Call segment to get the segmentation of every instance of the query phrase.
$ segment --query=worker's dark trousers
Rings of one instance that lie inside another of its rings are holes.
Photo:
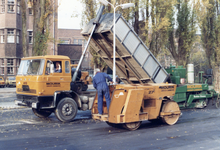
[[[103,106],[103,96],[105,96],[107,107],[108,111],[109,110],[110,102],[110,96],[109,89],[107,88],[103,89],[99,89],[98,92],[98,110],[99,114],[103,114],[103,108],[102,110]]]

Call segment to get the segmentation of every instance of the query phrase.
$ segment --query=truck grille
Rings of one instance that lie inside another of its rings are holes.
[[[22,88],[17,88],[17,92],[30,93],[36,94],[36,90],[34,89],[30,89],[28,85],[22,85]]]
[[[22,85],[23,92],[24,91],[30,91],[29,86],[27,85]]]

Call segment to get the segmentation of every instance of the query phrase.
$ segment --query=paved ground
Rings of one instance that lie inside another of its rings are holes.
[[[183,114],[176,125],[170,126],[163,124],[152,123],[149,121],[143,121],[139,129],[135,131],[128,131],[123,128],[114,128],[108,125],[104,122],[93,120],[91,116],[91,111],[78,111],[76,118],[72,122],[66,123],[60,122],[53,113],[47,118],[39,118],[32,112],[31,108],[21,108],[14,105],[14,100],[16,97],[15,88],[0,88],[0,150],[29,150],[34,149],[39,150],[88,150],[86,149],[93,150],[101,149],[110,150],[143,150],[147,149],[152,150],[220,150],[220,109],[216,109],[210,101],[208,108],[202,109],[194,109],[182,110]]]
[[[0,109],[9,109],[16,108],[20,108],[20,106],[16,106],[14,103],[14,100],[16,96],[16,88],[14,87],[12,88],[0,88]]]
[[[210,105],[210,106],[204,109],[196,109],[182,110],[183,115],[175,125],[171,126],[163,124],[158,124],[147,121],[143,121],[141,127],[135,131],[129,131],[123,128],[114,128],[109,126],[104,122],[96,121],[91,118],[91,111],[81,111],[77,113],[77,117],[71,122],[67,123],[63,123],[56,119],[55,115],[53,114],[47,118],[39,118],[35,116],[30,108],[18,109],[0,110],[0,150],[99,150],[158,150],[220,150],[220,110]]]

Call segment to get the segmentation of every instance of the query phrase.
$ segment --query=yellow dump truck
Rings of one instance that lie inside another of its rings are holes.
[[[35,115],[42,118],[47,117],[54,112],[56,116],[60,121],[67,122],[72,121],[75,117],[78,110],[87,110],[92,108],[89,108],[91,101],[89,101],[88,97],[81,97],[78,92],[79,86],[81,85],[81,81],[77,80],[72,82],[72,76],[74,69],[71,70],[70,58],[66,56],[56,55],[47,55],[43,56],[30,57],[22,58],[21,61],[16,78],[16,89],[17,99],[15,100],[15,104],[20,105],[31,107]],[[58,72],[56,72],[56,63],[60,64],[61,70]],[[77,78],[81,78],[80,72],[77,74]]]
[[[76,68],[71,69],[70,58],[66,56],[56,55],[43,56],[22,58],[16,78],[16,87],[17,99],[15,100],[15,104],[20,105],[24,105],[32,108],[35,115],[39,117],[47,117],[54,112],[56,116],[59,120],[63,122],[67,122],[72,121],[75,117],[78,110],[86,110],[91,109],[92,104],[94,99],[90,100],[89,98],[81,98],[78,93],[80,88],[81,82],[80,84],[81,73],[79,69],[82,63],[86,51],[88,47],[89,41],[86,45],[78,64]],[[103,6],[102,9],[97,13],[99,14],[96,21],[95,26],[98,22],[104,8]]]

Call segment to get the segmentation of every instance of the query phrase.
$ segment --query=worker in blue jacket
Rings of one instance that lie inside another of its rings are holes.
[[[111,77],[106,74],[107,73],[100,72],[100,69],[95,69],[96,74],[95,75],[93,78],[93,84],[94,88],[98,91],[98,111],[101,116],[103,113],[103,108],[102,110],[103,104],[103,95],[104,95],[106,100],[107,108],[109,111],[110,101],[110,95],[108,86],[106,82],[106,78],[107,79],[112,82],[112,81]]]

